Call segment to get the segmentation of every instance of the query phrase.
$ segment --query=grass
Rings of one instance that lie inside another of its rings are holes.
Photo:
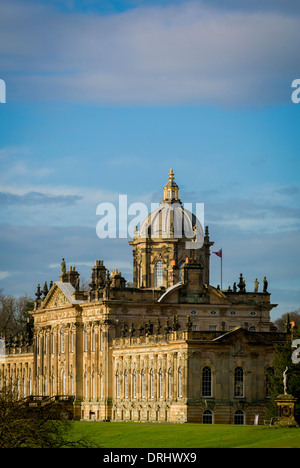
[[[172,424],[164,423],[160,424],[134,423],[112,423],[77,421],[73,422],[73,437],[86,438],[103,448],[221,448],[300,448],[300,428],[276,428],[265,426],[209,425],[193,424]]]

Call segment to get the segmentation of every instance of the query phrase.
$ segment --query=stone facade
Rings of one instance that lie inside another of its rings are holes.
[[[207,227],[203,233],[203,246],[193,248],[198,236],[193,236],[201,227],[198,220],[184,209],[179,199],[179,190],[171,170],[168,182],[164,188],[164,197],[158,210],[146,219],[130,244],[133,249],[133,287],[126,287],[126,281],[118,270],[109,273],[100,259],[95,262],[88,291],[80,291],[79,274],[72,265],[68,271],[63,258],[60,280],[41,290],[39,285],[36,295],[32,345],[19,344],[8,348],[5,359],[1,364],[1,385],[10,382],[17,383],[19,398],[37,398],[45,399],[74,397],[74,418],[117,421],[188,422],[253,424],[255,415],[259,415],[259,422],[263,423],[268,395],[266,372],[272,365],[274,343],[285,342],[291,335],[277,332],[270,320],[271,301],[266,288],[260,293],[255,286],[252,293],[247,290],[241,274],[238,285],[223,291],[209,284],[209,264],[211,243]],[[179,218],[187,228],[182,236],[176,236],[176,224]]]

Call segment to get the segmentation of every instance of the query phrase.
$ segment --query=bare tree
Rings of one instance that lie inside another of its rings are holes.
[[[28,313],[33,309],[33,301],[30,297],[26,295],[17,297],[10,295],[4,294],[3,290],[0,290],[0,336],[5,336],[6,339],[16,334],[25,329],[28,317]]]
[[[73,447],[80,448],[98,447],[96,443],[92,443],[86,438],[79,438],[75,439],[72,433],[72,421],[64,419],[57,419],[57,412],[53,405],[41,406],[37,408],[32,408],[27,404],[26,400],[17,400],[16,393],[12,387],[3,387],[0,393],[0,448],[69,448]]]

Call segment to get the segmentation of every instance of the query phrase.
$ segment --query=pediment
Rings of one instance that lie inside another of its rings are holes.
[[[270,343],[262,338],[258,333],[249,331],[244,328],[240,327],[236,327],[235,329],[231,330],[216,338],[212,341],[220,342],[224,344],[232,344],[238,348],[239,346],[242,347],[242,345],[254,345],[265,344]]]
[[[72,306],[74,304],[78,304],[83,302],[74,298],[75,289],[70,283],[66,283],[59,281],[54,283],[54,284],[48,293],[42,304],[42,309]]]
[[[210,303],[213,304],[226,304],[230,305],[232,304],[231,302],[225,294],[220,290],[212,286],[209,286],[208,291],[209,289]]]

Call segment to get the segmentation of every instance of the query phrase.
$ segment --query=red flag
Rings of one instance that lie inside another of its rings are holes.
[[[215,254],[221,258],[222,258],[222,249],[221,249],[217,252],[212,252]]]

